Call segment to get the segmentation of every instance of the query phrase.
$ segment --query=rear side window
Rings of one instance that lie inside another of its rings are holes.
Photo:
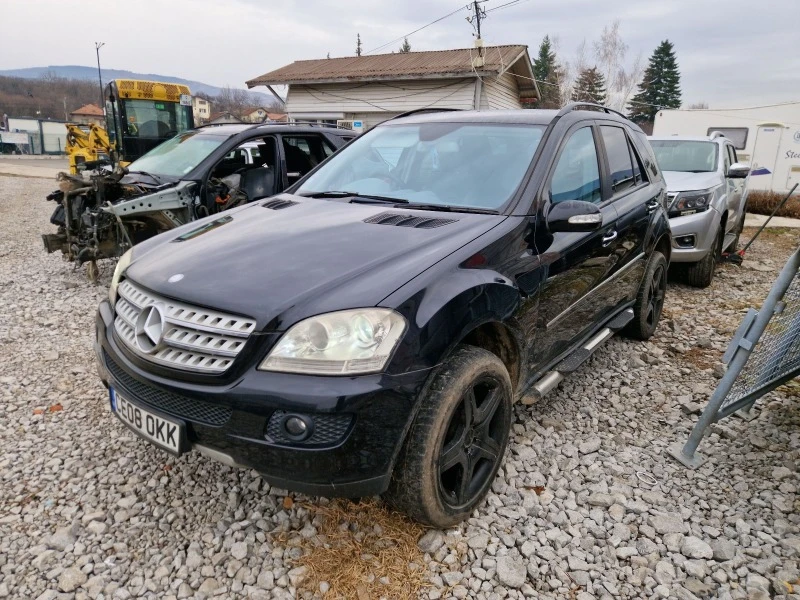
[[[737,157],[737,155],[734,147],[728,144],[727,148],[731,164],[737,163],[738,162]]]
[[[620,194],[634,187],[636,183],[633,165],[627,139],[623,130],[619,127],[601,126],[600,128],[606,151],[611,179],[612,191],[614,195]]]
[[[591,127],[585,127],[578,130],[572,135],[563,148],[551,180],[550,193],[550,200],[554,203],[570,200],[578,200],[596,203],[601,203],[601,193],[597,151]]]

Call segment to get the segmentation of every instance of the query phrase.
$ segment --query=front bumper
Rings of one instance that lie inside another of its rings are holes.
[[[101,380],[144,408],[178,419],[186,424],[188,442],[192,448],[225,464],[255,469],[273,486],[314,495],[350,497],[380,494],[388,487],[393,465],[413,416],[416,399],[430,370],[395,376],[380,374],[356,377],[326,377],[260,372],[253,365],[232,383],[220,385],[199,384],[165,378],[142,369],[129,360],[112,333],[114,316],[110,303],[104,299],[97,312],[95,349]],[[278,425],[286,414],[299,414],[312,419],[314,426],[312,436],[304,442],[295,442],[283,435]]]
[[[711,250],[720,225],[720,215],[713,207],[703,212],[685,216],[673,217],[669,219],[672,236],[672,247],[671,262],[676,263],[682,262],[686,263],[697,262],[703,259]],[[694,244],[690,247],[679,247],[677,239],[685,236],[694,236]]]

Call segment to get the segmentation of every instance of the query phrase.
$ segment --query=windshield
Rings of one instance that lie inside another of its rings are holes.
[[[677,140],[650,140],[658,165],[664,171],[691,172],[695,173],[704,172],[714,172],[717,168],[717,144],[712,142]]]
[[[124,135],[135,137],[150,138],[169,138],[188,129],[193,126],[190,120],[191,107],[182,106],[176,102],[172,102],[153,100],[123,99],[125,118]]]
[[[372,195],[418,203],[496,210],[505,204],[518,187],[531,161],[544,132],[544,126],[455,123],[426,123],[384,125],[357,139],[333,157],[294,192],[307,195],[329,191],[344,191],[367,196]]]
[[[200,135],[195,131],[189,131],[164,142],[128,166],[128,171],[142,171],[153,174],[179,178],[193,170],[208,156],[227,139],[227,137],[207,134]]]

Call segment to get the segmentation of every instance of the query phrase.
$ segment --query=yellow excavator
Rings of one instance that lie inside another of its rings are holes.
[[[109,82],[104,89],[106,129],[94,124],[90,125],[67,124],[67,137],[66,150],[69,160],[71,175],[105,164],[125,166],[171,137],[194,127],[191,92],[188,86],[171,83],[124,79],[117,79]]]

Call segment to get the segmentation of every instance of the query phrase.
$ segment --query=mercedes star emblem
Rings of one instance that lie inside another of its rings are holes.
[[[163,339],[166,324],[161,307],[157,304],[152,304],[144,308],[139,315],[136,322],[135,331],[136,344],[140,350],[146,353],[154,353],[160,346]]]

